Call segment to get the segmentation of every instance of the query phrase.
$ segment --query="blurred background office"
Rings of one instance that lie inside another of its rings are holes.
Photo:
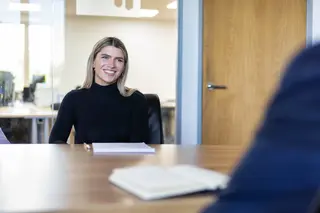
[[[177,14],[176,7],[178,2],[171,0],[59,0],[0,0],[0,126],[10,141],[14,143],[46,143],[60,103],[66,93],[75,88],[81,86],[84,80],[87,59],[92,47],[96,41],[105,36],[115,36],[123,40],[129,52],[130,64],[127,86],[139,89],[143,93],[157,94],[160,99],[165,143],[175,143],[175,114],[177,55]],[[69,139],[72,143],[72,132]]]

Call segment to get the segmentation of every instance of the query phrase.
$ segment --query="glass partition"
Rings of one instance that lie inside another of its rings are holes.
[[[56,98],[54,91],[53,79],[55,71],[64,65],[64,20],[65,15],[64,11],[65,5],[64,0],[24,0],[18,1],[0,0],[0,7],[0,93],[0,126],[9,141],[13,143],[44,143],[48,142],[49,132],[56,113],[52,108],[52,104]]]
[[[107,36],[114,36],[120,38],[124,43],[129,52],[130,66],[126,86],[138,89],[145,94],[155,94],[159,96],[161,104],[163,128],[165,143],[175,143],[175,103],[177,43],[176,4],[166,5],[172,1],[136,0],[128,1],[122,1],[106,0],[102,1],[80,0],[0,0],[0,71],[9,75],[5,78],[0,76],[0,85],[7,85],[0,88],[0,126],[12,143],[47,143],[49,135],[63,97],[70,91],[77,88],[83,84],[86,74],[86,63],[93,46],[100,39]],[[69,143],[73,142],[75,131],[70,132]],[[14,87],[14,91],[10,92],[10,81]]]

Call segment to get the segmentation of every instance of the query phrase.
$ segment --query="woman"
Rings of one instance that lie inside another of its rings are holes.
[[[146,99],[143,94],[136,90],[130,89],[125,87],[125,82],[127,77],[129,64],[127,51],[123,43],[119,39],[112,37],[106,37],[96,43],[89,57],[87,65],[87,75],[84,83],[81,89],[73,90],[66,95],[62,102],[54,125],[49,139],[49,143],[66,143],[70,133],[72,126],[74,126],[76,132],[75,143],[124,142],[148,142],[148,111]]]

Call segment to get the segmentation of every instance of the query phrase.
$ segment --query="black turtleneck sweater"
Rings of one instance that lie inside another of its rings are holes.
[[[116,84],[101,86],[94,82],[90,89],[85,89],[73,90],[66,95],[62,102],[54,125],[49,139],[49,143],[66,143],[70,133],[72,126],[74,126],[76,132],[75,143],[112,142],[148,142],[148,112],[147,103],[144,95],[138,91],[134,92],[131,96],[127,97],[122,96],[119,91]]]

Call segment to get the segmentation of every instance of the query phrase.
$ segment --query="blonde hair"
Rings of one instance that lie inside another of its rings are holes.
[[[82,88],[87,88],[87,89],[91,87],[94,79],[94,73],[93,64],[95,59],[97,55],[104,47],[111,46],[121,49],[123,53],[124,57],[124,69],[122,73],[117,80],[117,86],[120,93],[122,95],[126,97],[130,96],[136,91],[133,89],[125,87],[126,77],[127,79],[129,61],[128,57],[128,53],[125,46],[121,40],[117,38],[113,37],[105,37],[97,42],[94,46],[90,55],[88,59],[87,66],[87,71],[85,80],[83,84]]]

